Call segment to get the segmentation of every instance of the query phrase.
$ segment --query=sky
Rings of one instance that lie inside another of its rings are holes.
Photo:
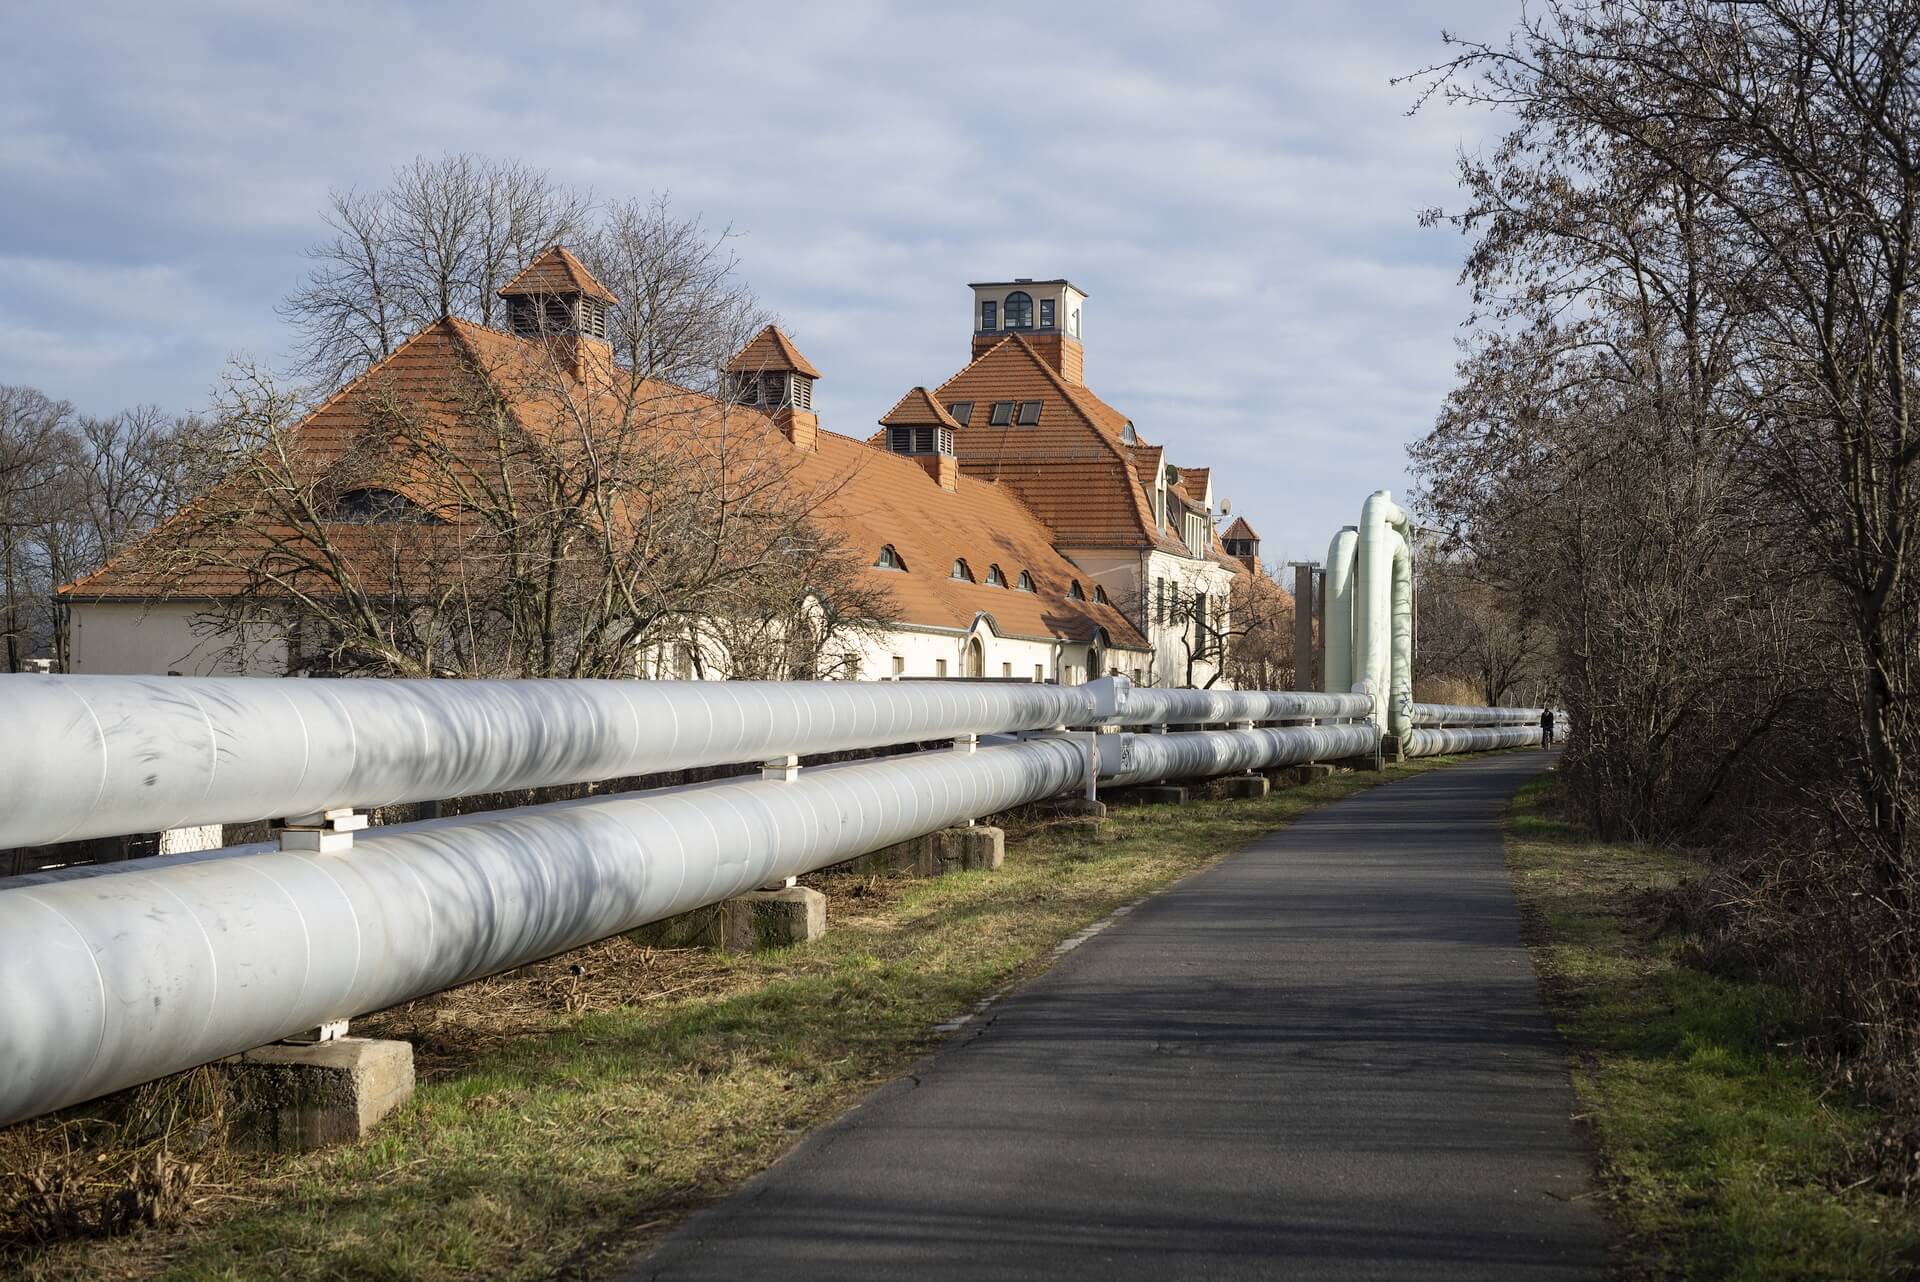
[[[1456,280],[1466,245],[1456,232],[1418,226],[1421,208],[1457,205],[1456,155],[1490,140],[1497,119],[1441,105],[1407,116],[1417,91],[1389,80],[1439,58],[1441,29],[1492,39],[1512,26],[1520,0],[1399,0],[1370,4],[1070,3],[494,3],[94,3],[0,8],[0,383],[27,383],[96,415],[145,402],[180,411],[201,407],[230,356],[285,364],[295,344],[275,305],[299,282],[329,189],[375,188],[413,156],[466,151],[525,162],[610,199],[669,192],[676,210],[737,231],[742,274],[824,376],[815,392],[824,427],[863,436],[909,386],[944,382],[969,356],[971,280],[1070,278],[1090,295],[1083,319],[1087,383],[1179,465],[1212,467],[1215,491],[1260,530],[1267,558],[1316,558],[1374,488],[1406,491],[1405,446],[1429,427],[1450,382],[1468,299]]]

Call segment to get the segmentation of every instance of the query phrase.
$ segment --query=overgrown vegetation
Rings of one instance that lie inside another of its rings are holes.
[[[1449,57],[1424,78],[1425,93],[1469,109],[1499,111],[1506,132],[1493,147],[1460,158],[1461,206],[1429,215],[1471,237],[1463,274],[1475,306],[1457,385],[1414,455],[1426,516],[1449,533],[1464,565],[1493,585],[1511,626],[1549,635],[1551,678],[1571,715],[1565,769],[1570,802],[1591,830],[1609,839],[1702,845],[1718,860],[1713,891],[1739,949],[1767,957],[1810,1012],[1839,1071],[1889,1106],[1888,1138],[1920,1172],[1920,852],[1914,844],[1920,693],[1920,427],[1912,415],[1920,251],[1920,4],[1811,0],[1544,0],[1505,38],[1449,37]]]
[[[1631,1276],[1652,1279],[1884,1279],[1909,1276],[1920,1263],[1920,1223],[1876,1158],[1877,1112],[1849,1092],[1834,1091],[1807,1052],[1818,1024],[1772,962],[1745,950],[1725,934],[1725,905],[1702,884],[1709,867],[1697,856],[1644,846],[1595,842],[1562,816],[1565,796],[1551,776],[1529,786],[1515,801],[1508,827],[1508,858],[1547,999],[1575,1058],[1574,1078],[1584,1123],[1597,1149],[1603,1186],[1627,1237]]]
[[[981,999],[1045,966],[1054,946],[1117,908],[1198,869],[1306,810],[1377,783],[1442,764],[1430,759],[1239,802],[1115,811],[1105,842],[1075,845],[1039,821],[1011,827],[1004,868],[925,881],[831,875],[813,880],[829,895],[829,934],[813,945],[747,956],[649,950],[622,938],[356,1022],[356,1032],[413,1039],[421,1083],[416,1099],[363,1144],[303,1157],[257,1158],[224,1150],[207,1109],[185,1110],[165,1129],[129,1117],[119,1130],[70,1115],[0,1132],[0,1186],[10,1197],[28,1175],[47,1181],[104,1173],[69,1201],[69,1221],[50,1223],[30,1199],[0,1204],[0,1273],[38,1279],[114,1276],[185,1278],[407,1278],[605,1276],[696,1205],[722,1194],[879,1083],[899,1075],[940,1039],[936,1026],[966,1015]],[[132,1150],[157,1151],[198,1168],[172,1227],[54,1241],[29,1241],[97,1231],[94,1208],[128,1183]],[[135,1091],[122,1100],[151,1111],[152,1100]]]

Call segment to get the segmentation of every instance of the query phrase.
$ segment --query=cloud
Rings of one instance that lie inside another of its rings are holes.
[[[1374,487],[1404,488],[1404,445],[1429,423],[1450,380],[1458,318],[1457,240],[1415,225],[1415,210],[1452,198],[1454,150],[1482,138],[1487,119],[1440,109],[1407,118],[1412,92],[1387,80],[1436,57],[1440,25],[1495,35],[1518,14],[1514,0],[1314,8],[1219,2],[924,6],[876,3],[529,7],[488,0],[464,5],[97,4],[10,12],[0,81],[0,381],[32,383],[95,412],[143,401],[198,406],[230,351],[283,356],[293,344],[273,308],[300,275],[327,189],[374,185],[413,155],[465,150],[515,157],[615,199],[670,189],[681,209],[739,229],[743,271],[826,375],[818,403],[831,426],[861,436],[908,385],[940,383],[967,357],[969,279],[1068,275],[1092,294],[1086,317],[1088,379],[1179,461],[1205,466],[1277,551],[1311,555]]]

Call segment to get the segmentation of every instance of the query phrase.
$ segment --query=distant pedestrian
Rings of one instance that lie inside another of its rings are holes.
[[[1543,748],[1552,748],[1555,725],[1554,712],[1550,709],[1544,709],[1541,718],[1542,744]]]

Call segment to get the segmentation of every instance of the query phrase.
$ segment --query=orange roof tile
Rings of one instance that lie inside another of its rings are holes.
[[[824,377],[776,326],[769,324],[744,346],[723,368],[728,373],[791,372],[815,379]]]
[[[1222,534],[1222,539],[1245,540],[1258,540],[1260,536],[1256,533],[1249,523],[1242,516],[1235,518]]]
[[[925,387],[914,387],[879,421],[882,426],[942,426],[958,430],[961,426],[948,411],[936,402]]]
[[[502,297],[579,292],[612,305],[620,301],[587,270],[574,255],[563,246],[554,246],[536,257],[529,265],[497,292]]]

